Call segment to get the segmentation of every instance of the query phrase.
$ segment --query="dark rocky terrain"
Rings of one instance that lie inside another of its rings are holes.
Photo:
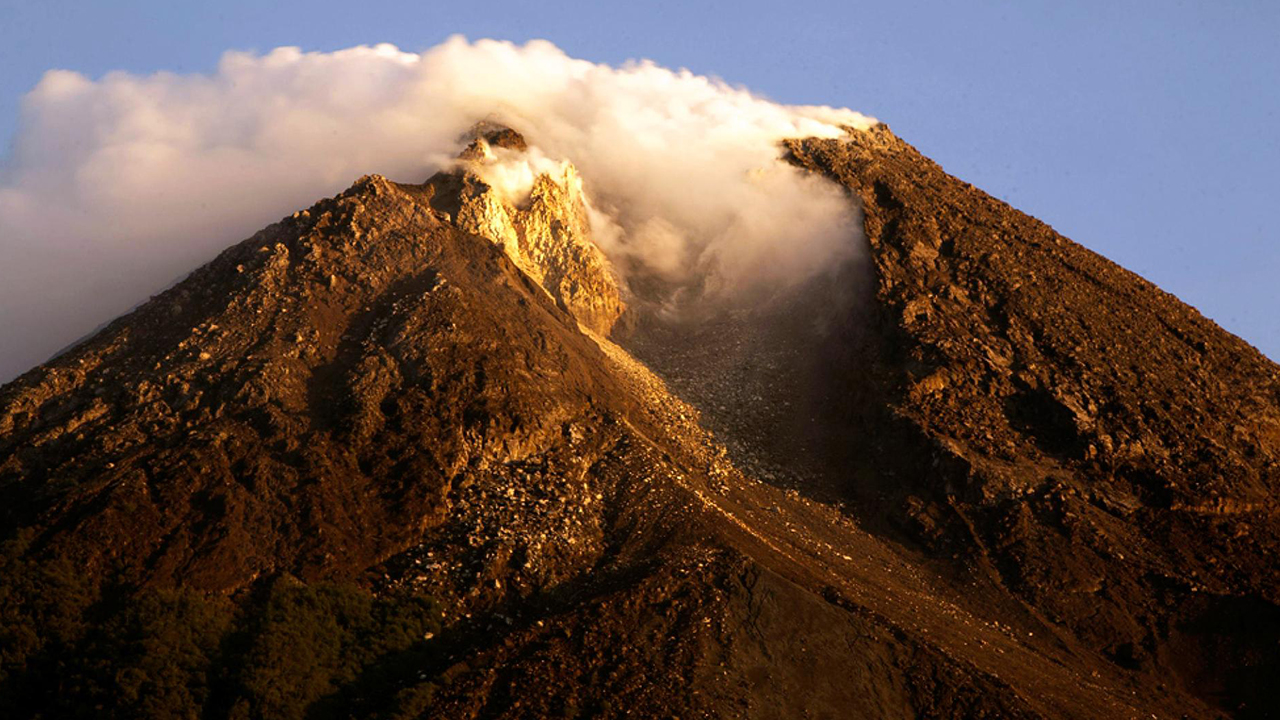
[[[372,177],[259,233],[88,340],[0,389],[0,703],[12,717],[1100,717],[1264,717],[1280,712],[1277,467],[1280,451],[1280,367],[1157,288],[954,178],[882,127],[836,140],[788,141],[788,160],[843,185],[863,209],[869,246],[864,260],[798,287],[772,304],[676,323],[631,310],[591,241],[572,179],[543,176],[521,208],[493,194],[476,168],[490,145],[519,152],[524,142],[511,131],[483,127],[458,169],[410,186]]]
[[[928,549],[962,546],[970,562],[1053,625],[1122,666],[1175,680],[1194,694],[1264,714],[1280,713],[1280,695],[1270,686],[1280,674],[1280,588],[1277,571],[1280,458],[1280,367],[1167,293],[952,177],[881,127],[845,143],[810,141],[788,143],[795,162],[842,183],[862,201],[876,279],[874,374],[878,375],[882,405],[901,429],[891,456],[911,455],[927,461],[934,471],[898,469],[902,484],[882,510],[900,518],[904,528]]]

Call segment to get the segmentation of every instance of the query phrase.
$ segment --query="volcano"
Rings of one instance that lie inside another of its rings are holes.
[[[866,234],[848,261],[756,302],[672,313],[662,282],[625,282],[595,239],[584,181],[570,165],[536,177],[526,197],[508,197],[486,177],[487,161],[529,151],[518,131],[482,123],[464,140],[457,164],[415,185],[372,176],[263,230],[99,332],[0,389],[0,703],[11,717],[401,718],[634,717],[1041,717],[1064,718],[1266,717],[1280,712],[1280,567],[1280,367],[1169,294],[945,172],[882,125],[833,138],[787,139],[779,150],[792,166],[843,189]]]

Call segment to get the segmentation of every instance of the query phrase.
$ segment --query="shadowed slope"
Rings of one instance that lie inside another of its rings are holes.
[[[1274,559],[1280,550],[1280,367],[1172,296],[943,171],[883,127],[838,141],[808,140],[787,143],[793,161],[844,184],[863,204],[876,286],[869,326],[848,326],[847,342],[875,347],[830,380],[863,397],[867,378],[875,378],[885,412],[876,419],[887,432],[868,432],[866,410],[833,409],[832,421],[854,424],[850,457],[874,457],[877,468],[895,470],[891,484],[880,474],[852,489],[876,512],[886,512],[938,558],[960,549],[1047,619],[1126,666],[1177,679],[1195,692],[1245,714],[1280,711],[1265,679],[1280,671],[1273,648],[1280,637],[1280,579]]]

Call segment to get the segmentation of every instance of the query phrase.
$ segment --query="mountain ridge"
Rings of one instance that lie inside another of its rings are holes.
[[[1237,643],[1278,636],[1275,574],[1268,559],[1274,546],[1280,417],[1280,367],[1156,286],[1053,232],[1051,228],[958,181],[881,126],[839,144],[824,140],[788,141],[792,159],[845,185],[860,198],[876,268],[879,321],[890,337],[889,406],[918,431],[932,436],[927,448],[949,479],[916,489],[901,514],[927,536],[931,501],[960,509],[960,524],[998,568],[995,574],[1081,634],[1114,644],[1103,648],[1119,661],[1139,666],[1180,665],[1195,641],[1178,652],[1162,646],[1160,634],[1179,634],[1167,624],[1205,625],[1207,618],[1237,615]],[[1059,598],[1045,588],[1061,582],[1087,588],[1102,583],[1103,614],[1094,602]],[[1254,598],[1237,609],[1216,608],[1201,595]],[[1182,611],[1154,610],[1153,601],[1185,605]],[[1235,692],[1251,693],[1252,679],[1238,680]],[[1274,702],[1260,688],[1252,702]],[[1107,541],[1091,544],[1079,540],[1090,533]],[[1191,682],[1214,686],[1223,679],[1200,678]],[[1184,592],[1160,587],[1172,581]],[[1085,554],[1073,559],[1062,547]]]

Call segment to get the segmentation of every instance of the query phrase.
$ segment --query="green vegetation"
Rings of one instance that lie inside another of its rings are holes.
[[[250,598],[238,601],[181,588],[98,591],[67,562],[28,560],[28,540],[20,538],[0,547],[0,707],[10,709],[4,717],[184,718],[289,719],[306,720],[372,715],[412,716],[428,708],[434,686],[428,681],[442,669],[429,638],[440,633],[440,610],[431,599],[410,594],[377,596],[353,584],[306,584],[285,575]]]
[[[248,648],[239,661],[244,665],[236,677],[236,701],[229,716],[234,719],[344,717],[355,707],[372,710],[398,688],[416,680],[415,672],[433,659],[423,639],[440,631],[439,612],[431,601],[417,596],[375,598],[364,591],[351,586],[308,586],[286,579],[276,583],[259,612],[254,616],[246,635]]]
[[[0,545],[0,707],[13,707],[12,700],[28,693],[28,677],[57,677],[63,671],[58,659],[85,634],[87,627],[85,616],[96,598],[96,592],[73,564],[60,559],[39,563],[26,558],[31,537],[25,533]]]
[[[229,600],[179,588],[146,592],[120,603],[98,628],[89,633],[75,653],[77,662],[66,679],[65,696],[57,699],[68,714],[131,717],[199,718],[213,695],[219,667],[221,641],[231,630],[236,610]]]

